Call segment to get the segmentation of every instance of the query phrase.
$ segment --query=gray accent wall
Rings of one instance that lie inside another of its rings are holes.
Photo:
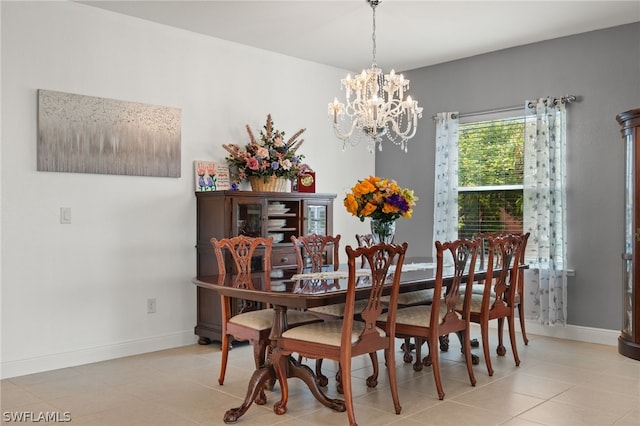
[[[568,171],[568,263],[576,274],[568,279],[568,325],[615,330],[621,328],[622,270],[624,195],[624,154],[623,143],[615,117],[618,113],[640,107],[640,22],[508,49],[405,72],[405,76],[411,80],[411,94],[424,109],[423,117],[407,154],[389,145],[376,154],[376,171],[378,175],[394,178],[403,186],[413,187],[420,198],[412,220],[399,220],[396,240],[409,242],[411,254],[431,253],[432,238],[435,126],[431,116],[442,111],[472,112],[521,104],[526,100],[544,96],[577,95],[582,100],[568,107],[567,151]],[[390,68],[381,62],[382,69]]]

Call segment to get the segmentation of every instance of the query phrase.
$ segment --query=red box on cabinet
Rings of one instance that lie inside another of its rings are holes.
[[[316,176],[315,172],[311,171],[307,171],[299,175],[297,179],[297,192],[312,193],[316,193]]]

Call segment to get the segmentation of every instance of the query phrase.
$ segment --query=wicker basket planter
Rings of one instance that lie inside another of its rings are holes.
[[[253,191],[260,192],[286,192],[288,180],[285,178],[274,176],[272,176],[265,179],[264,177],[249,177],[250,184]]]

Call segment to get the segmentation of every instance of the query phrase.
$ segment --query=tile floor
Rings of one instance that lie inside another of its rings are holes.
[[[384,375],[376,389],[368,389],[364,381],[370,370],[368,356],[354,361],[354,386],[356,419],[361,426],[398,424],[409,425],[506,425],[513,426],[536,425],[640,425],[640,362],[618,355],[616,347],[562,340],[532,335],[528,346],[524,346],[518,334],[521,366],[515,367],[509,346],[507,356],[493,359],[495,375],[488,377],[480,347],[472,351],[480,356],[480,365],[474,367],[478,385],[470,387],[457,339],[453,338],[450,350],[442,355],[442,377],[446,395],[444,401],[438,401],[430,367],[415,373],[410,364],[402,363],[402,352],[397,351],[397,368],[402,414],[395,416],[383,364],[380,371]],[[2,424],[16,423],[8,416],[27,412],[35,418],[41,413],[69,414],[73,425],[185,425],[221,425],[224,412],[229,408],[239,406],[244,396],[253,365],[251,348],[245,344],[233,348],[224,387],[217,384],[220,357],[219,344],[205,346],[194,345],[163,351],[2,380],[1,385]],[[280,417],[273,413],[272,406],[279,396],[278,387],[267,393],[268,403],[264,406],[253,405],[237,425],[347,425],[347,414],[335,412],[319,404],[299,380],[291,378],[288,412]],[[335,363],[325,360],[324,371],[330,378],[335,369]],[[327,393],[336,396],[334,380],[330,380]]]

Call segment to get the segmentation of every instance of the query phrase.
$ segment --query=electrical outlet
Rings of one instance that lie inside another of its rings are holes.
[[[156,302],[156,298],[151,298],[147,299],[147,314],[156,313],[156,306],[157,308]]]

